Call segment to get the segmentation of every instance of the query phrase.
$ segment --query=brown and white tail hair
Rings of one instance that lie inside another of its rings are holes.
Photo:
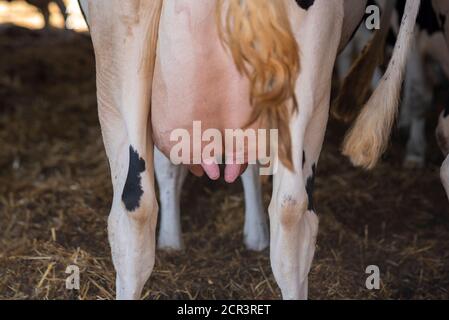
[[[413,40],[415,25],[421,2],[420,0],[407,0],[405,9],[394,51],[384,76],[357,118],[355,123],[346,137],[343,144],[343,154],[349,157],[354,165],[370,169],[374,167],[386,149],[397,113],[403,77],[403,73],[406,65],[407,56]]]
[[[229,49],[238,71],[246,76],[250,83],[250,98],[253,109],[248,125],[258,121],[270,128],[279,130],[279,157],[283,164],[290,169],[293,169],[291,146],[290,125],[291,113],[298,109],[295,94],[295,85],[299,72],[300,66],[298,45],[291,29],[288,14],[284,0],[217,0],[217,23],[220,37],[222,41]]]

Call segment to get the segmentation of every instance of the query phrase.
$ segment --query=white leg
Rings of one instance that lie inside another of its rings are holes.
[[[440,177],[449,200],[449,107],[446,107],[446,110],[441,113],[439,119],[438,125],[436,129],[436,136],[437,142],[443,154],[446,158],[441,167],[440,172]]]
[[[258,165],[249,165],[246,171],[242,176],[242,180],[245,194],[245,212],[244,235],[244,243],[249,250],[257,251],[261,251],[268,247],[269,241],[267,218],[263,204],[261,185]]]
[[[110,164],[113,187],[113,202],[108,221],[108,230],[114,266],[117,273],[116,283],[117,299],[139,299],[144,285],[152,271],[155,259],[155,232],[158,208],[154,188],[153,150],[152,133],[150,125],[151,81],[154,64],[150,54],[155,51],[155,41],[149,37],[157,24],[156,13],[159,9],[160,1],[142,2],[135,0],[130,0],[125,3],[119,0],[92,0],[88,2],[89,24],[95,51],[97,67],[97,88],[99,115],[106,151]]]
[[[404,165],[410,167],[423,167],[425,162],[426,147],[425,126],[425,116],[431,105],[433,97],[433,94],[427,83],[424,68],[425,68],[422,55],[416,45],[411,51],[407,62],[404,89],[404,102],[402,106],[400,121],[400,127],[409,127],[409,136],[407,144],[405,161]]]
[[[407,143],[406,152],[406,156],[404,162],[404,166],[414,168],[420,168],[424,167],[425,163],[425,155],[427,147],[427,142],[425,134],[425,129],[426,121],[424,115],[419,118],[413,118],[411,124],[409,134],[409,139]]]
[[[183,246],[181,225],[180,216],[180,200],[183,183],[187,175],[187,169],[183,166],[177,166],[172,164],[169,159],[156,148],[155,149],[155,172],[159,187],[160,205],[160,225],[158,241],[158,247],[162,249],[177,250],[181,250]]]
[[[301,111],[292,120],[291,128],[292,144],[292,153],[295,171],[290,171],[281,165],[273,180],[273,196],[269,207],[270,227],[270,255],[273,272],[284,299],[308,299],[308,277],[315,250],[315,246],[318,229],[318,219],[314,211],[313,200],[313,189],[316,165],[322,147],[329,111],[332,72],[334,67],[339,38],[337,30],[341,30],[343,12],[339,2],[317,1],[308,11],[306,19],[308,23],[293,28],[302,50],[301,59],[302,70],[297,83],[296,94]],[[317,30],[316,25],[320,25],[320,32],[313,37],[305,37]],[[301,43],[301,39],[306,39],[309,41]],[[322,16],[330,17],[323,21]]]
[[[446,194],[449,200],[449,156],[447,156],[441,167],[440,172],[440,176],[441,180],[446,192]]]
[[[269,211],[270,216],[271,254],[271,261],[274,274],[282,293],[284,299],[308,299],[308,274],[310,270],[314,254],[319,221],[314,208],[313,196],[316,168],[324,137],[328,116],[330,94],[322,103],[318,105],[310,105],[315,109],[315,113],[309,121],[307,126],[298,119],[297,126],[293,126],[292,133],[299,138],[295,138],[293,151],[296,159],[294,168],[301,168],[296,172],[292,172],[281,166],[273,179],[273,196]]]
[[[375,89],[381,80],[383,75],[381,70],[378,66],[375,70],[372,81],[372,86],[373,90]]]

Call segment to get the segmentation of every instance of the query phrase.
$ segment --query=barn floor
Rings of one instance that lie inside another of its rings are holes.
[[[111,201],[111,186],[98,123],[96,108],[93,55],[89,38],[85,35],[55,30],[49,32],[35,31],[2,25],[0,34],[0,299],[111,299],[114,295],[114,277],[106,231],[107,215]],[[321,221],[316,255],[310,276],[310,299],[449,299],[449,206],[438,178],[438,168],[442,159],[432,137],[433,124],[429,126],[429,163],[426,169],[402,169],[401,162],[403,151],[400,142],[395,140],[381,165],[375,170],[368,173],[351,167],[338,151],[344,129],[335,122],[331,121],[318,172],[316,191],[316,205]],[[268,250],[261,253],[247,252],[242,243],[243,210],[242,189],[240,184],[230,186],[201,179],[189,178],[184,189],[182,222],[187,250],[179,253],[158,252],[154,272],[144,291],[145,299],[278,299],[280,295],[271,273]],[[380,266],[382,283],[379,291],[370,291],[365,288],[365,268],[372,264]],[[76,291],[65,290],[66,267],[73,263],[81,269],[81,289]],[[265,199],[268,204],[270,197],[270,186],[265,184]]]

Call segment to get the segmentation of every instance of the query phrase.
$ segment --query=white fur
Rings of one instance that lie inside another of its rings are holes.
[[[440,172],[440,176],[444,189],[445,187],[446,194],[449,200],[449,156],[447,156],[441,167]]]
[[[175,250],[181,250],[183,246],[180,215],[180,202],[182,187],[184,181],[187,175],[187,171],[186,167],[173,165],[156,147],[155,150],[155,171],[157,180],[159,187],[160,209],[160,224],[158,242],[158,247],[162,249]]]
[[[409,129],[409,138],[407,144],[406,158],[404,162],[406,166],[417,167],[421,167],[425,164],[426,144],[425,129],[426,115],[432,108],[434,86],[440,81],[440,74],[434,70],[442,70],[445,77],[449,80],[449,48],[444,44],[446,40],[444,36],[443,32],[435,32],[430,35],[424,30],[417,30],[413,47],[407,62],[406,73],[404,85],[404,99],[401,105],[399,124],[400,129]],[[445,12],[441,12],[439,7],[435,7],[437,16],[446,14]]]
[[[418,39],[419,35],[416,34],[414,43],[407,62],[404,86],[404,97],[400,117],[400,124],[408,123],[410,134],[406,150],[405,165],[412,167],[424,167],[426,149],[425,126],[425,119],[426,113],[430,108],[433,96],[432,88],[427,81],[425,73],[424,57],[421,53],[418,46]]]
[[[269,234],[267,222],[267,215],[263,204],[261,184],[258,165],[250,165],[246,171],[242,176],[242,180],[245,194],[245,211],[244,234],[244,243],[249,250],[257,251],[261,251],[268,247],[269,243]]]
[[[156,147],[155,149],[155,170],[157,181],[159,186],[160,206],[160,224],[158,242],[158,247],[162,249],[171,250],[181,250],[183,246],[180,216],[180,201],[182,186],[187,174],[186,167],[173,165],[168,158],[163,155]],[[263,205],[260,178],[257,165],[250,165],[246,171],[242,176],[245,198],[245,210],[244,241],[247,248],[254,251],[261,251],[268,247],[269,241],[268,228],[265,210]]]

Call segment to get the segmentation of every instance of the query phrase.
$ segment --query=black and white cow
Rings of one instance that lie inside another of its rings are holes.
[[[400,129],[408,132],[408,138],[404,162],[405,166],[414,168],[424,166],[425,160],[427,141],[425,132],[427,112],[436,108],[434,104],[434,86],[439,82],[439,74],[435,75],[435,67],[442,71],[441,74],[449,80],[449,48],[446,41],[448,29],[447,18],[449,5],[447,1],[441,0],[433,1],[426,1],[422,3],[417,19],[417,27],[411,51],[408,58],[405,72],[404,93],[398,124]],[[353,52],[360,52],[365,44],[372,38],[372,33],[362,25],[351,44],[340,57],[339,68],[341,74],[349,70],[353,59]],[[441,113],[436,131],[436,136],[438,144],[445,157],[449,156],[449,102]],[[392,21],[392,28],[388,40],[388,46],[394,46],[400,17],[403,15],[405,1],[398,1],[396,7],[396,13]],[[446,159],[441,168],[441,180],[449,199],[449,159]],[[376,69],[373,79],[373,88],[380,80],[380,69]]]
[[[443,32],[443,25],[446,19],[443,13],[436,14],[431,1],[423,1],[417,20],[417,25],[413,47],[408,58],[405,76],[403,101],[402,99],[398,126],[403,132],[407,132],[408,140],[406,148],[406,155],[404,161],[405,167],[424,167],[427,142],[425,136],[425,130],[426,114],[432,109],[433,97],[433,91],[436,77],[433,69],[436,65],[442,70],[445,77],[449,80],[449,50],[445,43],[445,36]],[[350,69],[355,53],[360,52],[373,36],[372,32],[362,25],[357,32],[354,38],[339,58],[338,68],[340,76],[345,74]],[[388,39],[386,51],[390,51],[396,41],[396,36],[400,20],[403,14],[405,4],[405,0],[397,1],[395,13],[392,20],[392,24]],[[382,74],[380,68],[376,68],[372,82],[372,87],[375,88],[380,80]],[[378,6],[385,6],[380,2],[372,2]]]
[[[415,36],[415,40],[407,62],[406,73],[404,85],[404,96],[399,119],[399,128],[409,130],[409,136],[406,149],[405,165],[413,167],[424,167],[427,143],[425,135],[425,131],[426,115],[430,110],[435,109],[434,102],[434,88],[439,77],[434,75],[434,67],[437,66],[445,77],[449,80],[449,49],[445,42],[445,36],[443,30],[443,25],[445,20],[444,15],[440,12],[438,16],[430,1],[422,3],[420,12],[417,19],[417,30]],[[403,6],[400,0],[398,8],[399,16],[402,16]]]
[[[117,275],[117,299],[137,299],[152,271],[155,258],[155,233],[158,210],[154,181],[154,146],[166,157],[170,157],[173,145],[169,135],[180,128],[192,134],[195,121],[201,121],[203,130],[217,129],[221,131],[244,128],[270,128],[279,130],[279,165],[273,177],[273,196],[269,207],[270,227],[270,252],[272,269],[284,299],[306,299],[308,290],[308,275],[314,254],[318,223],[312,196],[314,178],[328,120],[332,74],[337,54],[344,48],[363,16],[366,2],[358,0],[227,0],[158,0],[150,1],[128,0],[80,0],[90,28],[96,57],[99,118],[110,166],[114,193],[108,228],[113,260]],[[391,63],[372,101],[382,110],[382,114],[375,117],[376,126],[365,126],[365,133],[355,130],[360,139],[356,144],[349,137],[347,146],[355,163],[370,166],[374,164],[389,134],[389,130],[374,130],[395,111],[407,54],[412,38],[420,1],[409,0]],[[202,158],[199,164],[189,162],[196,154],[192,152],[184,164],[196,175],[206,174],[214,180],[221,175],[215,158]],[[239,149],[213,156],[225,156],[224,179],[233,183],[248,165],[235,161]]]

